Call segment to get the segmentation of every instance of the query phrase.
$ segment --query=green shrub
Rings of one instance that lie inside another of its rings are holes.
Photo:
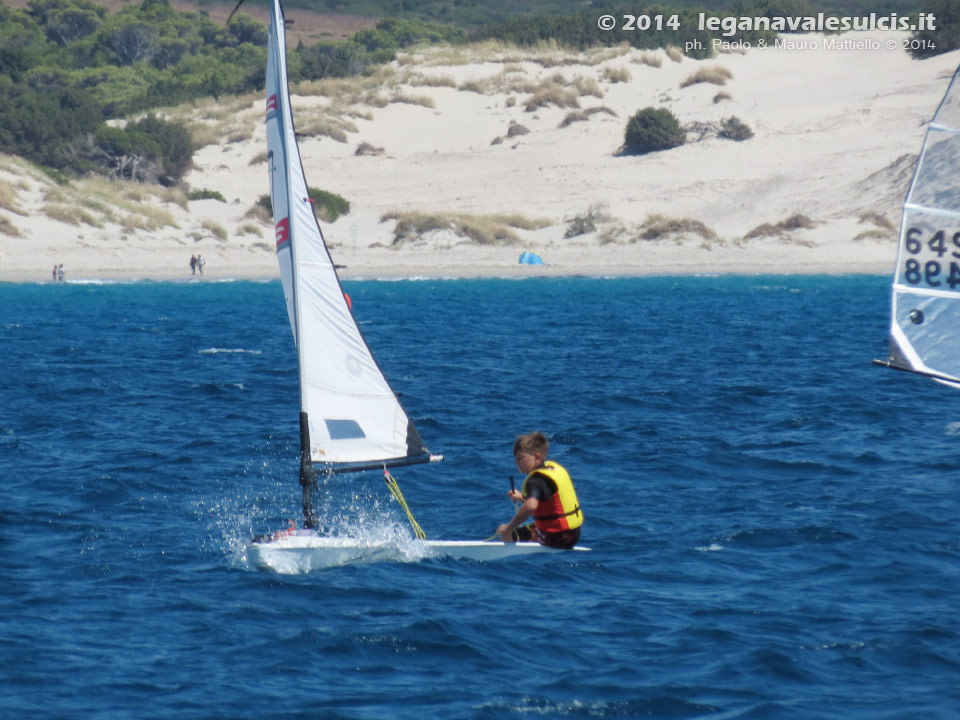
[[[596,204],[590,206],[586,212],[576,215],[569,220],[564,236],[567,239],[598,231],[598,223],[606,222],[609,218],[603,205]]]
[[[340,196],[330,192],[310,187],[309,192],[314,205],[315,214],[321,219],[327,222],[335,222],[342,215],[349,214],[351,203]],[[256,204],[272,215],[272,203],[269,195],[261,195]]]
[[[225,203],[227,202],[223,195],[218,191],[207,189],[200,189],[189,192],[187,195],[188,200],[192,201],[199,200],[213,199]]]
[[[340,196],[330,192],[310,187],[309,190],[317,215],[328,222],[334,222],[342,215],[349,214],[350,208],[350,203]]]
[[[622,150],[623,154],[643,154],[673,148],[685,143],[685,133],[681,128],[677,119],[668,109],[649,107],[639,111],[629,120],[626,128],[624,146]]]
[[[721,121],[721,126],[718,135],[722,138],[738,141],[742,141],[753,137],[753,131],[748,125],[740,120],[736,116],[732,116]]]

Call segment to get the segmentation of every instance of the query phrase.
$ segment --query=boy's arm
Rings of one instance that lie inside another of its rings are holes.
[[[498,526],[497,533],[505,543],[512,541],[512,532],[519,527],[528,519],[533,516],[540,502],[534,496],[526,499],[522,505],[517,510],[513,518],[508,524]]]

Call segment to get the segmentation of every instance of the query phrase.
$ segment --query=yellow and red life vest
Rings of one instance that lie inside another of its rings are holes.
[[[544,465],[530,473],[524,481],[522,495],[527,496],[527,483],[531,477],[538,474],[547,477],[555,487],[555,492],[549,501],[540,502],[533,516],[536,528],[544,532],[559,532],[579,527],[583,522],[583,516],[571,478],[563,467],[552,461],[547,461]]]

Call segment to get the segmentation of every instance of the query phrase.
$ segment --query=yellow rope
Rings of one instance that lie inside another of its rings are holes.
[[[384,475],[386,483],[393,496],[399,503],[405,512],[417,538],[422,540],[426,537],[424,532],[413,516],[405,500],[395,479],[387,470],[384,465]]]

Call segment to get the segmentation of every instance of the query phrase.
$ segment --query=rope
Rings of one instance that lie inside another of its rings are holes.
[[[399,503],[405,512],[417,538],[422,540],[426,538],[426,535],[414,517],[405,500],[395,479],[389,472],[384,464],[384,475],[385,481],[392,495]]]

